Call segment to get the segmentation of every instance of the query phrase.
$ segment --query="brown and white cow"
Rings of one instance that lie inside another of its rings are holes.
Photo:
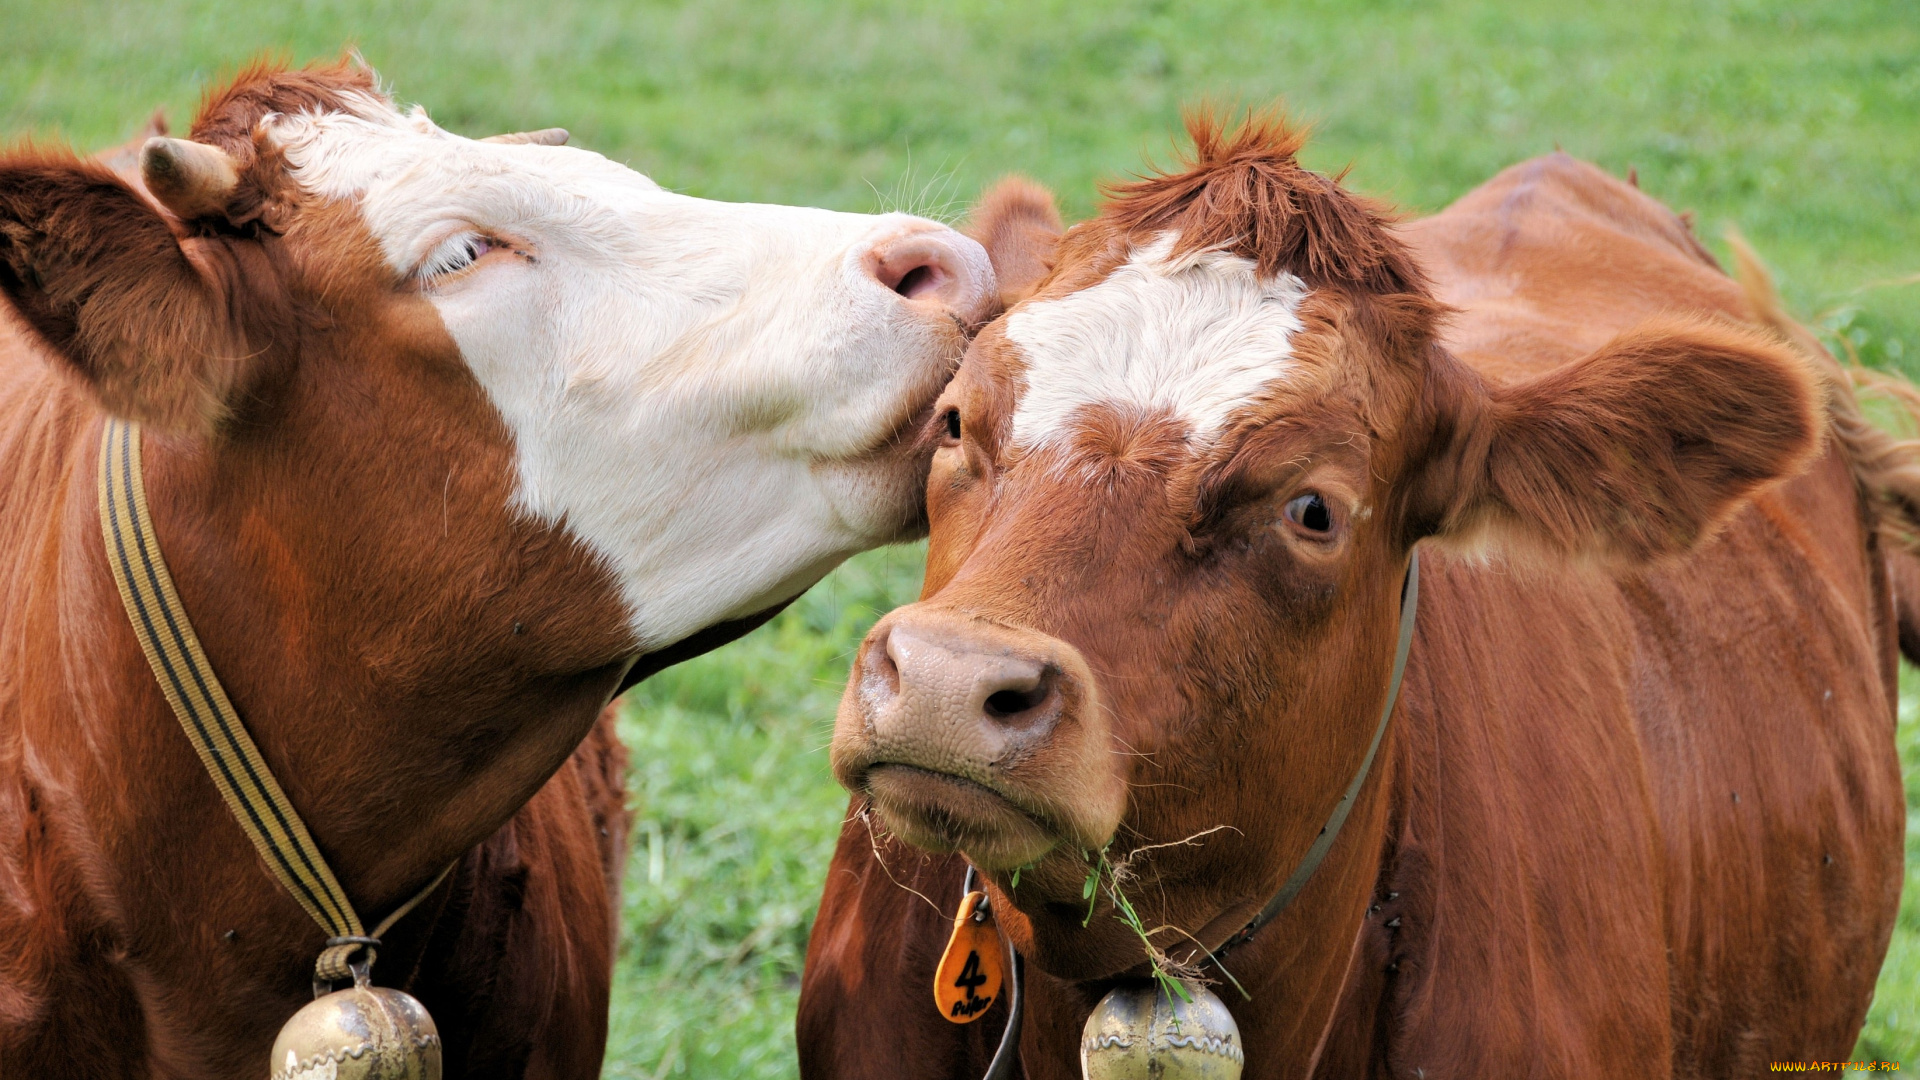
[[[18,147],[0,154],[0,709],[0,1074],[9,1077],[260,1077],[278,1026],[306,1000],[322,933],[264,869],[183,735],[135,641],[104,557],[95,497],[96,448],[108,413],[145,421],[145,476],[161,546],[214,669],[359,910],[373,922],[458,858],[452,881],[386,938],[375,981],[411,988],[438,1018],[450,1075],[593,1077],[603,1052],[623,820],[619,742],[595,718],[622,685],[746,631],[852,553],[923,528],[924,455],[912,437],[976,327],[999,308],[994,274],[981,245],[921,218],[717,203],[676,195],[598,154],[536,142],[469,141],[395,107],[366,71],[252,69],[209,97],[187,140],[151,145],[141,186],[64,152]]]
[[[1772,1059],[1844,1059],[1852,1049],[1892,927],[1902,878],[1903,794],[1894,743],[1896,636],[1880,516],[1912,458],[1863,425],[1838,372],[1753,324],[1759,312],[1671,213],[1638,191],[1562,154],[1515,166],[1438,216],[1402,227],[1295,161],[1298,136],[1258,119],[1233,134],[1198,121],[1190,167],[1116,188],[1098,216],[1064,234],[1050,276],[977,339],[936,409],[929,562],[922,600],[883,617],[861,647],[836,724],[832,766],[855,795],[810,944],[798,1026],[803,1074],[834,1078],[979,1077],[999,1036],[1003,1005],[966,1028],[937,1017],[928,990],[968,860],[984,872],[994,907],[1028,965],[1024,1075],[1074,1078],[1082,1023],[1106,989],[1145,972],[1143,945],[1103,897],[1085,926],[1090,853],[1106,850],[1158,947],[1183,960],[1245,927],[1304,856],[1365,753],[1388,688],[1402,576],[1414,544],[1425,554],[1412,658],[1386,744],[1330,854],[1296,902],[1225,961],[1251,1000],[1222,983],[1254,1077],[1747,1076]]]

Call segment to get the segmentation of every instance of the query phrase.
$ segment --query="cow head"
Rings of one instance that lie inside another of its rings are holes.
[[[1103,978],[1141,963],[1140,941],[1116,919],[1089,916],[1083,889],[1094,852],[1128,865],[1145,926],[1176,926],[1212,948],[1250,919],[1302,857],[1364,754],[1386,695],[1403,575],[1413,544],[1620,565],[1675,555],[1711,531],[1747,493],[1800,467],[1822,437],[1814,381],[1785,348],[1744,329],[1696,321],[1662,321],[1530,382],[1490,386],[1435,341],[1441,311],[1383,212],[1295,162],[1300,138],[1277,121],[1254,118],[1232,135],[1204,118],[1188,124],[1196,149],[1186,168],[1115,188],[1098,216],[1061,237],[1050,276],[976,340],[931,421],[939,441],[929,484],[931,544],[923,599],[880,619],[859,650],[831,746],[835,774],[900,837],[928,849],[962,851],[1026,917],[1022,945],[1042,968],[1067,978]]]
[[[105,408],[227,461],[292,453],[297,430],[322,424],[395,494],[385,514],[417,513],[439,533],[454,533],[471,465],[493,454],[508,465],[505,513],[558,529],[610,579],[625,619],[601,650],[653,650],[790,599],[850,553],[916,533],[922,525],[924,453],[911,439],[974,329],[999,308],[992,269],[980,244],[923,218],[712,202],[667,192],[641,174],[547,133],[475,142],[396,108],[367,71],[347,65],[292,71],[256,68],[208,99],[187,140],[152,139],[142,151],[140,185],[65,154],[20,149],[0,157],[0,291]],[[324,493],[339,485],[313,460],[305,477]]]

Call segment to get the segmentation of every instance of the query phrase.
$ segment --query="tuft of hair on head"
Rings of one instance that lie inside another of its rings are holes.
[[[192,140],[216,145],[237,157],[250,157],[260,120],[271,113],[287,114],[361,111],[370,100],[392,107],[374,72],[352,52],[335,61],[293,68],[282,57],[265,57],[248,64],[229,82],[205,93],[189,134]]]
[[[1345,173],[1330,178],[1302,167],[1296,158],[1308,138],[1306,128],[1293,125],[1278,106],[1248,112],[1232,128],[1218,110],[1207,107],[1187,110],[1183,119],[1193,148],[1179,161],[1179,168],[1103,187],[1102,217],[1128,234],[1144,237],[1170,231],[1177,236],[1174,256],[1209,250],[1227,251],[1253,260],[1264,277],[1290,271],[1312,285],[1327,285],[1380,293],[1425,293],[1425,278],[1400,240],[1389,230],[1396,217],[1386,205],[1352,194],[1340,185]]]
[[[261,124],[268,115],[335,112],[367,113],[393,109],[372,71],[353,54],[334,62],[291,68],[284,58],[267,57],[251,62],[228,83],[207,90],[186,140],[168,140],[176,152],[170,157],[204,163],[219,160],[224,192],[217,198],[168,199],[156,188],[155,193],[191,232],[220,233],[263,227],[270,231],[281,231],[297,206],[300,197],[287,178],[277,152],[266,140]],[[193,179],[204,179],[207,170],[188,170]],[[179,170],[162,170],[170,177]],[[232,183],[223,183],[230,171]]]

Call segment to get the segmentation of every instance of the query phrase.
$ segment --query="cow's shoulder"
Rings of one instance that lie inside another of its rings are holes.
[[[1475,366],[1497,377],[1554,366],[1588,352],[1644,319],[1667,311],[1712,312],[1742,319],[1748,315],[1740,292],[1694,235],[1688,221],[1629,182],[1564,153],[1558,152],[1513,165],[1436,215],[1404,225],[1404,233],[1433,279],[1437,298],[1459,310],[1446,331],[1447,344]]]

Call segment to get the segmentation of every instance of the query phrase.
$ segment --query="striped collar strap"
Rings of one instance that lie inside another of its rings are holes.
[[[1210,954],[1216,965],[1231,950],[1245,943],[1286,909],[1310,881],[1335,842],[1369,773],[1396,705],[1409,657],[1415,629],[1419,594],[1419,552],[1417,546],[1411,551],[1403,582],[1398,634],[1388,691],[1376,729],[1362,762],[1325,824],[1295,870],[1255,917]]]
[[[168,702],[230,810],[272,873],[329,937],[316,968],[316,985],[355,975],[364,980],[365,968],[349,960],[362,946],[369,950],[362,963],[370,964],[377,937],[441,883],[445,870],[369,935],[335,875],[263,759],[212,670],[180,600],[159,547],[145,495],[141,461],[141,432],[138,424],[110,417],[105,424],[100,455],[99,511],[108,560],[137,639]]]

